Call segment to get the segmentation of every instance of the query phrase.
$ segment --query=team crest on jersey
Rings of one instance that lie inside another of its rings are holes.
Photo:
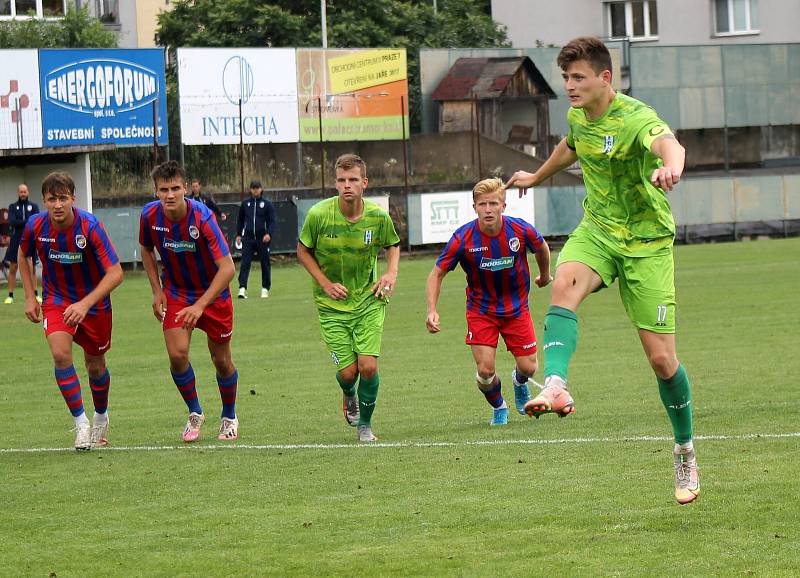
[[[604,143],[603,154],[609,154],[613,148],[614,144],[614,135],[606,135],[604,138]]]
[[[32,205],[28,205],[27,208],[28,211],[32,211],[33,208]]]
[[[86,247],[86,243],[87,243],[85,236],[81,234],[79,234],[75,236],[75,242],[78,248],[83,249]]]
[[[189,225],[189,233],[190,237],[194,239],[198,239],[199,237],[199,231],[197,227],[193,225]]]
[[[515,253],[519,250],[520,246],[520,242],[518,238],[516,237],[512,237],[508,242],[510,250]]]
[[[370,245],[372,240],[373,234],[372,230],[366,230],[364,236],[364,244],[366,245]]]
[[[264,208],[265,204],[264,201],[261,201],[259,204],[259,208]]]

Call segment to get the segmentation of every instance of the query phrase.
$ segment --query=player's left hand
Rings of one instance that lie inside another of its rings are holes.
[[[82,300],[68,306],[64,312],[63,318],[66,325],[72,327],[78,326],[84,319],[88,313],[89,305]]]
[[[392,273],[387,272],[372,286],[371,291],[376,298],[381,298],[388,301],[389,297],[394,293],[397,275]]]
[[[548,273],[545,275],[540,275],[535,278],[535,283],[537,287],[542,288],[547,286],[552,280],[552,276]]]
[[[176,322],[183,320],[182,321],[182,329],[193,330],[202,315],[205,308],[196,303],[188,307],[181,309],[176,315]]]
[[[671,191],[676,184],[680,181],[681,174],[678,170],[665,166],[659,168],[654,171],[651,177],[651,183],[655,186],[665,191]]]

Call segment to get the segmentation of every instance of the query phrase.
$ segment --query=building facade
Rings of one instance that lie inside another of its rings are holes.
[[[663,46],[707,45],[742,43],[749,44],[791,43],[800,41],[800,2],[795,0],[560,0],[492,0],[492,15],[495,21],[506,26],[509,39],[515,47],[562,46],[575,36],[590,35],[610,39],[626,39],[632,42]]]

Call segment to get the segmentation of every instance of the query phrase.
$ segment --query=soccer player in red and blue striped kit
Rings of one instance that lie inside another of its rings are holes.
[[[211,210],[202,203],[186,198],[185,170],[173,160],[157,166],[151,173],[158,199],[145,205],[141,213],[139,239],[142,250],[142,261],[152,289],[154,315],[162,324],[172,377],[190,413],[182,437],[186,443],[198,440],[205,417],[197,396],[194,371],[189,359],[190,340],[194,327],[205,331],[222,402],[221,422],[218,440],[237,440],[239,423],[236,413],[238,373],[232,359],[230,344],[233,328],[233,310],[229,284],[236,272],[227,243]],[[155,249],[161,257],[161,275],[159,279]]]
[[[75,421],[77,436],[74,444],[75,450],[87,450],[108,444],[108,402],[110,379],[104,355],[111,347],[112,316],[110,294],[124,279],[117,254],[103,226],[94,215],[74,207],[75,185],[70,175],[64,172],[55,172],[48,175],[41,184],[45,211],[27,220],[20,244],[18,261],[26,297],[25,314],[34,324],[42,321],[45,334],[54,362],[56,382]],[[91,426],[84,409],[80,383],[73,363],[72,342],[78,343],[83,349],[95,411]],[[29,260],[36,253],[42,264],[43,304],[39,304],[36,298],[35,272]]]
[[[436,309],[444,276],[459,264],[466,273],[467,285],[467,300],[466,309],[467,327],[466,344],[470,345],[477,367],[476,384],[494,410],[491,425],[506,425],[508,420],[508,409],[501,391],[501,381],[495,371],[496,349],[500,335],[517,362],[512,374],[517,412],[524,415],[524,406],[530,399],[528,382],[538,368],[536,338],[528,306],[528,295],[531,283],[526,251],[534,253],[539,272],[534,284],[544,288],[550,281],[550,252],[547,243],[533,226],[522,219],[505,216],[505,188],[501,179],[484,179],[473,188],[473,205],[478,218],[458,228],[453,234],[429,275],[426,289],[428,311],[426,325],[430,333],[440,332],[440,318]]]

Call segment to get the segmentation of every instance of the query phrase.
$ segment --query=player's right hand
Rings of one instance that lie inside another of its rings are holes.
[[[28,299],[26,298],[25,314],[28,319],[33,323],[37,323],[41,322],[41,306],[35,298]]]
[[[436,333],[440,331],[440,321],[438,312],[432,312],[427,315],[426,322],[426,326],[427,330],[431,333]]]
[[[519,188],[519,199],[526,194],[528,189],[534,185],[535,181],[535,173],[531,173],[524,171],[516,171],[506,183],[504,187],[508,189],[515,186]]]
[[[166,297],[162,290],[158,292],[158,293],[154,295],[153,300],[152,307],[154,315],[159,322],[163,322],[165,315],[167,306]]]
[[[331,283],[322,287],[326,294],[331,298],[335,300],[343,300],[347,298],[348,292],[346,287],[339,283]]]

